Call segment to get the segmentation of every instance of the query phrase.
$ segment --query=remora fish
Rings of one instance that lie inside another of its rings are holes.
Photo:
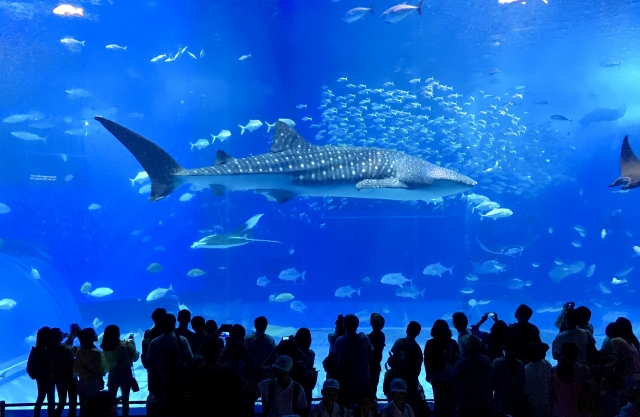
[[[236,159],[219,149],[214,166],[192,169],[184,169],[164,150],[154,143],[134,132],[112,121],[99,116],[95,118],[123,144],[141,164],[150,177],[152,186],[149,200],[153,202],[165,198],[181,185],[188,183],[209,185],[216,195],[220,196],[227,190],[252,190],[263,194],[282,204],[299,195],[303,196],[368,198],[406,201],[411,200],[428,200],[467,191],[477,184],[474,180],[461,174],[398,151],[364,147],[313,146],[284,122],[276,122],[274,140],[270,153]]]
[[[627,108],[626,104],[622,104],[619,108],[598,108],[588,113],[583,117],[579,121],[582,126],[586,126],[591,123],[602,121],[614,121],[619,119],[623,117],[626,113]]]
[[[625,136],[621,147],[620,162],[620,177],[608,186],[610,187],[614,187],[622,185],[621,189],[626,190],[639,187],[640,185],[640,162],[629,145],[628,136]]]

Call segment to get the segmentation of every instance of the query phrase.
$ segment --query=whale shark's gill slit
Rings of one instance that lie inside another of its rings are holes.
[[[175,188],[174,174],[183,170],[183,167],[178,164],[167,152],[153,142],[134,132],[112,121],[96,115],[95,120],[99,122],[123,144],[133,155],[137,159],[149,176],[151,183],[151,193],[148,201],[157,201],[169,195]]]

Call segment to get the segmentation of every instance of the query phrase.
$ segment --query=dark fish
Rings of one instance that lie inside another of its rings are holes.
[[[549,117],[554,120],[564,121],[568,121],[572,122],[572,119],[569,119],[564,116],[560,115],[553,115]]]
[[[603,67],[610,67],[619,66],[622,64],[619,62],[600,62],[599,65]]]
[[[586,126],[591,123],[602,121],[614,121],[618,119],[623,117],[626,113],[627,108],[626,104],[622,104],[619,108],[598,108],[588,113],[580,119],[580,125]]]
[[[545,100],[539,100],[534,102],[536,103],[534,104],[539,104],[544,105],[549,104],[549,102]]]
[[[620,165],[620,177],[608,186],[610,187],[614,187],[622,185],[621,189],[626,190],[639,187],[640,185],[640,162],[629,145],[628,136],[626,136],[623,141],[622,145],[619,163]]]

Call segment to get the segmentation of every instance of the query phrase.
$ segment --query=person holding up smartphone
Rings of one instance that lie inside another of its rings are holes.
[[[137,384],[132,372],[133,363],[139,359],[140,355],[136,348],[134,340],[134,335],[130,334],[126,340],[120,340],[120,330],[118,326],[114,325],[108,325],[105,330],[101,346],[107,366],[108,373],[108,379],[107,388],[115,399],[119,388],[122,394],[122,417],[127,417],[129,413],[129,399],[131,391]]]
[[[483,342],[485,350],[485,353],[489,358],[491,362],[498,358],[503,357],[503,342],[509,335],[509,329],[507,324],[503,320],[499,320],[496,312],[486,312],[477,324],[471,326],[471,332]],[[489,318],[491,318],[493,322],[490,332],[485,332],[480,330],[481,325],[485,323]]]

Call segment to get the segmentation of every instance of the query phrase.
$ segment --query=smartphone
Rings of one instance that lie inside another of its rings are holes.
[[[75,324],[71,324],[71,332],[72,332],[76,333],[80,331],[80,327],[79,325],[74,323]]]
[[[287,341],[291,340],[292,337],[290,336],[283,336],[281,340],[282,341]]]
[[[229,332],[222,332],[221,335],[221,337],[225,339],[229,338]]]
[[[487,316],[491,317],[495,317],[495,313],[493,312],[491,312],[487,314],[489,315]]]
[[[219,329],[221,332],[226,333],[228,334],[233,327],[233,325],[231,324],[222,324]]]

